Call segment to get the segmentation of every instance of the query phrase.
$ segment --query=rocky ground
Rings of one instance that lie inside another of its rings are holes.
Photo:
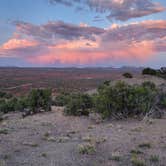
[[[126,121],[109,121],[98,123],[92,118],[86,117],[81,117],[63,116],[63,108],[57,107],[53,107],[51,112],[43,113],[27,117],[23,119],[20,113],[11,113],[5,115],[5,119],[0,124],[0,166],[131,166],[145,166],[143,165],[152,166],[166,166],[166,118],[141,121],[130,119]]]

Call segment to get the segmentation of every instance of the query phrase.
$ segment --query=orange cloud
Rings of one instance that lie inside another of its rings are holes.
[[[38,44],[36,41],[30,41],[26,39],[10,39],[10,40],[3,44],[0,48],[1,49],[8,50],[20,48],[23,48],[35,46]]]

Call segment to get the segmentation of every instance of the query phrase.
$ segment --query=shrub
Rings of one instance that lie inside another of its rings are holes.
[[[89,113],[89,109],[92,108],[93,104],[92,98],[87,94],[83,94],[77,93],[78,94],[73,94],[71,95],[67,104],[64,112],[66,113],[64,114],[77,116],[84,115],[88,115]]]
[[[14,111],[16,111],[17,98],[12,98],[7,100],[6,98],[6,100],[4,99],[0,100],[0,112],[6,113]]]
[[[151,148],[151,144],[149,143],[143,143],[138,145],[140,146],[138,147],[143,148]]]
[[[121,156],[117,153],[117,155],[115,152],[114,155],[113,153],[110,159],[110,160],[119,161],[121,160]]]
[[[70,98],[70,94],[68,93],[62,93],[56,97],[54,103],[56,106],[64,106],[69,102]]]
[[[136,154],[134,155],[143,154],[143,152],[139,150],[135,149],[134,149],[129,152],[132,154]]]
[[[165,109],[166,107],[166,94],[165,93],[161,93],[160,95],[160,99],[159,106],[160,108]]]
[[[107,81],[109,80],[105,81],[104,82],[103,84],[107,86],[110,85],[111,81]]]
[[[100,113],[103,117],[104,118],[113,118],[111,117],[118,119],[126,118],[136,116],[148,116],[152,114],[151,110],[153,110],[153,114],[153,115],[157,115],[160,112],[158,108],[159,104],[161,108],[166,106],[166,94],[163,92],[159,91],[159,89],[157,89],[155,84],[149,81],[145,82],[140,85],[129,85],[124,82],[120,81],[112,85],[110,81],[106,81],[101,85],[99,86],[98,91],[97,93],[91,96],[87,94],[76,93],[65,96],[60,97],[60,103],[64,104],[66,103],[65,111],[64,112],[68,115],[73,115],[77,116],[84,115],[88,115],[90,111],[91,110],[92,110],[97,113]],[[162,92],[163,93],[163,94],[161,97]]]
[[[161,67],[159,71],[158,69],[158,76],[163,78],[166,79],[166,67]]]
[[[122,75],[126,78],[133,78],[133,75],[130,73],[125,73]]]
[[[15,98],[7,99],[1,99],[0,102],[0,112],[6,113],[16,111],[22,111],[23,109],[28,107],[28,103],[27,98],[23,97],[17,98],[13,97]]]
[[[27,99],[28,103],[28,107],[30,108],[33,113],[36,113],[40,111],[40,109],[44,109],[46,111],[50,111],[51,109],[51,90],[49,89],[33,89],[29,94]]]
[[[51,109],[51,90],[49,89],[33,89],[29,94],[27,97],[23,97],[17,98],[14,97],[10,98],[7,96],[7,98],[4,98],[4,94],[0,93],[3,98],[0,99],[0,112],[6,113],[16,111],[22,111],[26,108],[28,108],[34,113],[36,113],[41,110],[39,109],[44,109],[46,111],[50,111]]]
[[[160,159],[158,155],[151,155],[150,157],[150,161],[153,162],[159,162]]]
[[[146,164],[144,160],[138,159],[139,158],[135,155],[132,155],[131,162],[133,166],[146,166]]]
[[[80,154],[92,154],[96,152],[95,146],[93,144],[87,143],[86,144],[82,144],[78,145],[78,150]]]
[[[7,113],[8,112],[7,109],[6,101],[3,99],[1,99],[0,102],[0,112],[6,113],[5,112]]]
[[[4,113],[0,112],[0,123],[3,119],[3,114]]]
[[[156,86],[153,82],[147,81],[146,81],[142,83],[142,86],[145,88],[149,88],[153,90],[157,89],[156,88]]]
[[[45,158],[47,157],[47,153],[44,153],[44,152],[40,155]]]
[[[145,68],[144,70],[143,68],[142,74],[145,75],[156,75],[157,73],[158,72],[154,69],[150,68]]]
[[[17,111],[23,111],[23,109],[28,107],[28,101],[27,97],[21,97],[17,99],[17,101],[16,106],[15,106]]]
[[[18,98],[13,97],[15,98],[12,98],[7,101],[8,111],[9,112],[16,111],[17,99]]]
[[[0,98],[4,98],[6,94],[5,92],[0,91]]]
[[[166,67],[161,67],[160,69],[160,73],[163,74],[165,74],[166,76]]]
[[[1,91],[0,92],[0,98],[8,98],[6,99],[12,98],[12,95],[8,93]]]
[[[154,84],[149,82],[148,83],[144,83],[141,85],[130,86],[125,83],[120,81],[121,82],[117,82],[115,85],[111,85],[105,86],[107,85],[100,86],[103,88],[98,89],[98,94],[94,95],[95,110],[103,115],[103,117],[109,117],[122,118],[135,115],[144,115],[150,110],[153,105],[155,98],[157,95],[157,91]]]

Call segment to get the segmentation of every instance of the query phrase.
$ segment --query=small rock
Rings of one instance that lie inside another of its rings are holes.
[[[82,140],[86,142],[90,142],[92,139],[92,137],[90,136],[86,136],[82,137]]]
[[[99,144],[103,143],[107,141],[107,138],[106,137],[103,137],[96,139],[96,143]]]
[[[89,124],[88,129],[92,129],[95,128],[95,125],[90,125]]]
[[[51,136],[51,137],[46,138],[46,140],[52,142],[56,142],[56,138]]]
[[[70,138],[68,137],[60,137],[56,140],[60,143],[64,143],[70,140]]]
[[[38,144],[31,142],[23,142],[22,144],[26,146],[37,147],[38,145]]]
[[[133,132],[141,132],[143,128],[141,127],[135,127],[130,130]]]
[[[96,113],[90,113],[89,116],[90,120],[94,121],[96,124],[102,123],[103,121],[103,120],[100,114]]]
[[[121,125],[117,125],[118,130],[119,129],[123,129],[123,126]]]
[[[112,124],[108,124],[107,127],[110,128],[114,127],[114,125]]]

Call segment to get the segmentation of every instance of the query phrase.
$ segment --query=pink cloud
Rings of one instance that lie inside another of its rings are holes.
[[[49,23],[42,26],[36,26],[28,24],[20,25],[21,29],[17,29],[17,31],[14,36],[0,47],[0,57],[7,56],[15,56],[31,63],[38,64],[47,65],[51,64],[70,65],[85,65],[109,63],[116,61],[120,61],[135,62],[133,61],[143,62],[147,61],[161,52],[166,52],[166,21],[162,20],[152,21],[146,21],[134,23],[126,25],[117,25],[113,24],[110,28],[105,29],[93,27],[80,25],[73,25],[60,22],[56,23]]]
[[[70,64],[74,65],[93,64],[97,63],[104,62],[123,60],[132,61],[132,60],[145,61],[154,55],[155,51],[154,47],[153,42],[145,41],[140,42],[142,43],[132,43],[132,44],[128,46],[126,45],[120,48],[116,49],[110,49],[107,47],[98,47],[91,49],[92,48],[84,49],[77,49],[77,47],[71,47],[70,44],[62,47],[61,46],[53,47],[49,48],[47,53],[42,54],[40,55],[28,57],[28,61],[32,63],[47,64],[53,64],[57,62],[61,64],[66,64],[70,65]],[[81,46],[78,47],[81,48]]]

